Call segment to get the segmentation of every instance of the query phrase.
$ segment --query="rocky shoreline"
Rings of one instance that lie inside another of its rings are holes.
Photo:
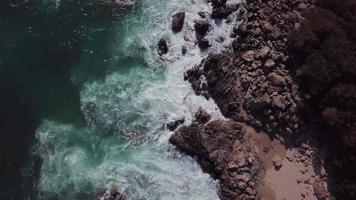
[[[301,57],[306,56],[302,49],[306,47],[312,50],[314,43],[309,44],[308,37],[318,31],[322,31],[324,26],[331,28],[338,25],[323,23],[325,14],[321,13],[323,3],[331,7],[336,3],[327,1],[300,0],[296,1],[282,0],[265,1],[251,0],[237,5],[225,0],[211,0],[212,10],[210,15],[211,19],[226,19],[227,23],[231,23],[229,16],[233,14],[238,15],[242,23],[238,23],[231,34],[234,39],[224,52],[210,55],[184,74],[184,79],[190,82],[195,93],[214,100],[227,120],[208,120],[209,114],[202,109],[198,111],[191,125],[179,127],[169,141],[180,150],[192,156],[196,156],[204,171],[210,173],[213,178],[220,180],[220,199],[315,199],[352,198],[353,192],[338,193],[338,182],[335,178],[335,166],[330,165],[330,147],[325,150],[321,147],[330,144],[316,134],[317,130],[311,127],[304,109],[313,106],[309,100],[321,96],[306,94],[305,76],[300,76],[296,69],[302,66]],[[355,121],[354,114],[336,111],[339,115],[332,113],[328,116],[334,120],[334,128],[345,130],[345,137],[353,138],[352,128]],[[197,42],[199,47],[204,50],[199,43],[208,30],[209,24],[204,20],[205,16],[196,21]],[[337,87],[351,96],[347,100],[346,108],[352,108],[353,103],[351,86],[347,84]],[[346,45],[351,65],[349,69],[350,74],[347,80],[354,80],[353,48]],[[283,187],[288,188],[296,194],[283,193]],[[319,113],[324,115],[336,109],[330,108]],[[353,144],[351,139],[350,145],[343,145],[350,151]],[[336,6],[335,10],[341,12],[345,7]],[[261,142],[261,137],[266,137],[266,143]],[[274,190],[271,196],[265,190]],[[352,12],[344,15],[353,16]],[[283,148],[283,153],[276,151]],[[333,117],[340,116],[339,121]],[[318,23],[313,28],[313,23]],[[318,60],[318,57],[310,59]]]

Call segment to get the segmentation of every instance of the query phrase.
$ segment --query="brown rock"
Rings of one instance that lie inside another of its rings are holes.
[[[281,76],[278,74],[274,72],[272,74],[271,72],[268,76],[268,78],[274,85],[279,86],[284,86],[285,84],[285,80],[283,76]]]
[[[249,62],[253,61],[255,56],[255,52],[251,50],[249,51],[248,51],[242,54],[241,58],[242,56],[242,60],[243,59],[248,62]]]

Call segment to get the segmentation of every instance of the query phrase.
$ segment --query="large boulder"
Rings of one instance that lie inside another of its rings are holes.
[[[185,18],[185,12],[179,12],[175,14],[172,17],[172,30],[175,32],[180,32],[182,29],[184,24]]]
[[[239,199],[244,200],[256,198],[255,184],[257,180],[259,166],[253,149],[249,142],[243,141],[245,130],[241,124],[230,120],[216,120],[208,122],[209,116],[204,110],[200,109],[196,115],[197,119],[189,126],[183,126],[174,133],[169,141],[182,151],[192,156],[196,156],[203,170],[207,172],[220,181],[221,199],[224,200]]]

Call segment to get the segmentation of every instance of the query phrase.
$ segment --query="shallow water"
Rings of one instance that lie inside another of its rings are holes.
[[[42,93],[38,95],[33,95],[41,114],[41,120],[35,135],[36,140],[31,149],[32,155],[39,155],[42,160],[36,189],[38,193],[35,199],[94,199],[97,192],[113,187],[119,187],[129,199],[188,199],[197,200],[218,199],[217,189],[218,183],[202,172],[199,166],[192,158],[178,153],[168,142],[171,133],[165,129],[165,123],[183,117],[187,125],[200,105],[217,117],[222,117],[214,102],[195,95],[188,83],[183,80],[183,73],[189,68],[198,63],[211,51],[219,51],[229,43],[229,39],[221,40],[221,36],[227,39],[233,27],[221,21],[212,21],[213,28],[207,36],[212,44],[211,50],[204,52],[197,48],[194,42],[193,20],[199,18],[197,11],[208,11],[212,8],[203,0],[194,2],[187,0],[143,0],[138,2],[134,8],[124,13],[119,13],[119,20],[114,20],[108,23],[98,20],[75,23],[71,26],[64,25],[78,34],[80,42],[80,51],[75,51],[75,58],[64,65],[70,65],[66,80],[62,80],[62,75],[51,81],[61,86],[48,86],[43,82],[30,83],[31,94]],[[76,17],[75,11],[62,7],[74,5],[76,1],[67,1],[48,1],[44,4],[52,15],[68,12],[68,16]],[[175,34],[170,31],[171,15],[180,10],[186,11],[186,20],[183,32]],[[161,58],[157,55],[156,44],[162,36],[168,41],[169,53]],[[52,100],[42,100],[43,92],[60,88],[56,95],[50,96]],[[181,49],[184,44],[189,51],[182,57]],[[68,87],[63,87],[60,83],[67,82]],[[46,89],[37,90],[40,86]],[[67,18],[63,23],[69,23]]]

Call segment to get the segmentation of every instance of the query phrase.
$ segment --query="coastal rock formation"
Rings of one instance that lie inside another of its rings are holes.
[[[240,199],[242,200],[255,199],[256,192],[255,188],[258,176],[259,168],[258,170],[259,163],[252,146],[244,139],[245,131],[242,125],[231,120],[226,121],[222,120],[208,121],[210,117],[204,110],[199,109],[196,115],[195,121],[189,126],[183,126],[176,131],[169,141],[181,150],[192,156],[197,156],[199,162],[204,170],[220,181],[220,195],[222,200]]]

